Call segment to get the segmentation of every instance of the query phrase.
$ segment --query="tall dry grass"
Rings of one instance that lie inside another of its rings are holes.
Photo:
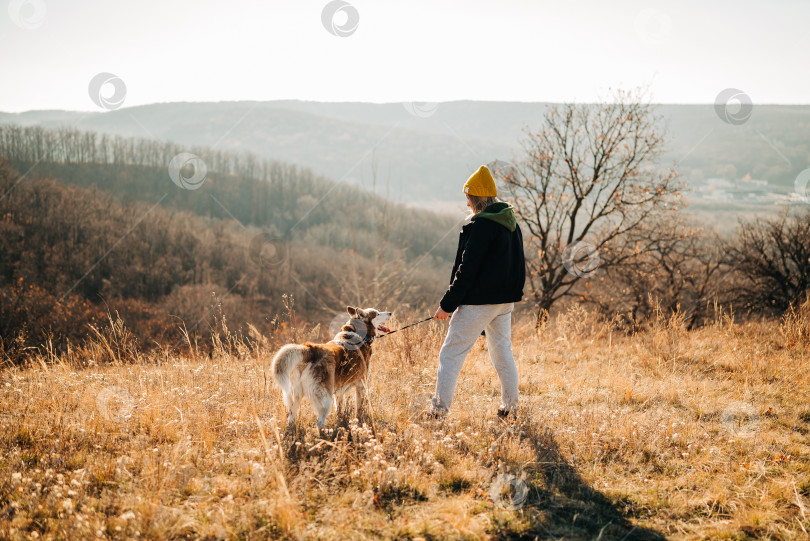
[[[452,413],[446,421],[426,421],[418,418],[435,384],[436,361],[447,324],[432,321],[378,341],[369,378],[370,416],[362,426],[348,415],[329,417],[324,438],[314,430],[314,415],[308,403],[302,408],[299,434],[284,437],[284,410],[268,369],[274,350],[287,340],[323,337],[323,329],[282,326],[274,336],[239,337],[222,333],[211,357],[197,353],[191,339],[183,356],[166,350],[146,358],[128,350],[126,329],[114,318],[85,344],[59,356],[44,347],[26,368],[7,367],[0,375],[0,538],[311,539],[397,538],[682,539],[805,539],[810,522],[809,400],[808,312],[800,310],[779,322],[739,323],[719,312],[713,324],[688,332],[681,317],[658,314],[648,330],[631,336],[577,307],[535,329],[534,321],[516,322],[513,341],[520,372],[521,407],[516,423],[496,418],[500,388],[482,338],[470,353],[461,376]]]

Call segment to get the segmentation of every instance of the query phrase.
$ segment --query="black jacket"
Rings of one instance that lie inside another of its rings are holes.
[[[444,312],[452,313],[459,306],[464,304],[477,305],[516,302],[522,299],[525,276],[525,264],[522,234],[518,224],[513,232],[505,226],[486,218],[476,218],[462,227],[455,262],[452,270],[450,287],[439,303]]]

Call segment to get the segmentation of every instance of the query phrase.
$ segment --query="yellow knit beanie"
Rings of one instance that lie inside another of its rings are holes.
[[[497,196],[497,192],[494,180],[489,169],[482,164],[477,171],[470,176],[464,185],[464,193],[475,196],[484,197],[493,197]]]

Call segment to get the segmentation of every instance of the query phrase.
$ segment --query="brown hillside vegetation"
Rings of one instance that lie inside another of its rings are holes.
[[[275,329],[285,293],[297,295],[296,312],[308,321],[328,323],[350,295],[353,302],[366,305],[383,302],[421,306],[431,304],[441,295],[450,268],[457,220],[387,202],[372,193],[341,185],[281,163],[265,164],[267,179],[228,177],[212,173],[211,186],[190,193],[173,185],[164,167],[129,164],[19,163],[21,175],[0,155],[0,360],[17,363],[30,351],[47,343],[59,352],[86,339],[89,325],[100,326],[108,312],[120,315],[141,348],[181,343],[183,330],[192,333],[208,345],[215,330],[214,314],[223,314],[231,330],[247,336],[249,322],[265,333]],[[119,140],[121,153],[137,157],[137,152]],[[173,146],[153,143],[154,151],[170,152]],[[321,203],[312,194],[328,194]],[[257,216],[260,208],[270,217]],[[129,196],[141,189],[140,198]],[[219,212],[203,212],[214,206]]]
[[[494,416],[500,390],[482,341],[473,349],[460,379],[456,405],[446,421],[424,421],[418,415],[434,386],[437,355],[446,327],[438,322],[416,327],[376,342],[369,381],[370,419],[361,427],[352,418],[329,415],[325,437],[313,432],[314,418],[307,402],[301,412],[299,434],[283,436],[283,405],[268,371],[271,354],[285,341],[324,338],[323,329],[287,326],[272,336],[256,336],[251,345],[232,337],[218,343],[213,356],[153,352],[133,363],[99,363],[119,347],[123,329],[101,329],[96,339],[61,355],[40,354],[26,367],[9,367],[1,373],[0,534],[3,538],[308,539],[402,538],[407,539],[803,539],[810,527],[810,414],[809,305],[791,311],[781,322],[738,323],[720,312],[705,327],[687,331],[680,317],[657,317],[646,331],[628,336],[586,312],[572,308],[536,331],[533,321],[517,321],[513,345],[521,375],[522,403],[516,423],[507,423]]]

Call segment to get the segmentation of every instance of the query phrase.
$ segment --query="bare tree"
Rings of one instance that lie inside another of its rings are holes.
[[[641,91],[628,92],[617,91],[609,104],[567,104],[548,108],[540,129],[529,131],[523,142],[525,160],[497,172],[513,199],[522,224],[528,231],[524,233],[527,245],[527,274],[532,295],[541,314],[562,297],[574,294],[574,287],[592,272],[597,260],[601,269],[621,265],[635,253],[617,248],[629,235],[660,214],[674,211],[679,199],[678,175],[673,169],[657,167],[655,162],[663,150],[664,138],[652,105],[646,102]]]
[[[704,231],[686,226],[680,216],[666,215],[642,226],[628,235],[628,242],[622,248],[633,252],[626,255],[624,264],[608,267],[593,280],[593,287],[586,288],[582,295],[583,299],[593,303],[604,313],[618,313],[626,317],[629,324],[635,328],[659,309],[668,313],[680,312],[690,328],[698,321],[701,308],[715,297],[722,282],[723,260],[721,242],[715,235],[709,235]]]
[[[736,236],[727,246],[726,251],[729,262],[734,264],[736,270],[735,282],[728,292],[732,301],[744,310],[778,315],[784,313],[792,303],[799,301],[810,288],[810,211],[790,216],[786,210],[780,217],[768,220],[759,219],[741,224]]]

